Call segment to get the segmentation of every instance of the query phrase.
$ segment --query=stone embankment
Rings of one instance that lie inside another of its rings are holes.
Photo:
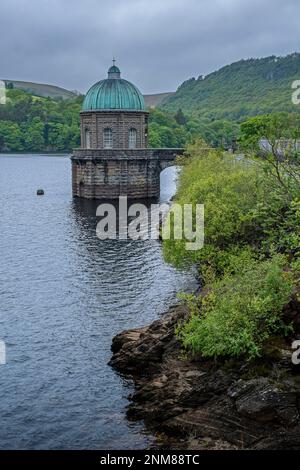
[[[250,363],[242,360],[232,359],[214,361],[196,357],[190,360],[183,358],[181,349],[174,332],[175,326],[189,314],[185,306],[177,306],[172,308],[166,314],[149,326],[123,332],[114,338],[112,346],[113,355],[110,364],[126,377],[131,377],[135,385],[135,391],[130,398],[127,415],[130,420],[144,420],[146,427],[158,436],[158,446],[165,446],[169,448],[198,449],[300,449],[300,426],[299,422],[300,400],[300,371],[292,365],[290,343],[275,339],[269,343],[262,359]],[[294,314],[291,309],[286,312],[290,317]]]

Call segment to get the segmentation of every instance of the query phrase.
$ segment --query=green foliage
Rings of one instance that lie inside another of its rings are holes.
[[[188,146],[189,163],[181,170],[176,202],[182,205],[188,203],[205,205],[205,242],[202,250],[186,251],[186,240],[165,240],[163,246],[165,258],[176,265],[195,264],[199,267],[200,275],[206,287],[204,293],[193,298],[189,297],[188,302],[192,313],[190,319],[178,328],[178,334],[185,348],[192,353],[197,352],[205,356],[244,355],[250,359],[259,355],[264,341],[272,334],[286,332],[282,319],[282,310],[291,298],[300,282],[299,276],[300,234],[299,164],[293,153],[287,151],[285,156],[265,152],[253,155],[249,152],[247,157],[239,157],[219,151],[204,149],[203,141]],[[253,144],[253,132],[246,126],[247,134],[242,125],[242,139]],[[281,132],[275,135],[282,140]]]
[[[170,114],[157,109],[150,109],[149,128],[149,146],[155,148],[161,148],[165,147],[172,148],[180,148],[184,146],[190,140],[190,135],[187,130],[177,123],[173,115]]]
[[[262,227],[263,237],[261,242],[264,250],[270,252],[274,250],[287,253],[293,256],[298,256],[300,252],[300,154],[298,147],[300,136],[300,115],[281,113],[280,114],[261,116],[249,119],[241,125],[241,143],[248,158],[254,158],[256,163],[264,174],[265,190],[264,198],[253,209],[249,214],[249,220],[252,225],[254,221]]]
[[[245,153],[251,157],[259,156],[259,160],[263,165],[264,171],[277,181],[282,190],[293,195],[295,188],[299,187],[300,173],[300,150],[299,146],[300,136],[300,115],[293,113],[278,113],[271,115],[259,116],[246,120],[241,126],[241,134],[240,141]]]
[[[10,89],[6,91],[8,96],[7,105],[0,105],[0,151],[70,151],[80,145],[79,115],[82,103],[82,97],[70,100],[55,100],[48,98],[37,97],[18,89]],[[180,148],[200,137],[204,138],[213,146],[229,147],[238,138],[239,128],[237,124],[224,121],[201,121],[183,114],[180,110],[174,115],[157,109],[150,109],[149,146],[155,148]]]
[[[16,151],[23,151],[23,134],[18,124],[10,121],[0,121],[0,149],[6,148],[10,148]]]
[[[179,109],[175,115],[158,109],[151,109],[149,123],[149,145],[154,148],[165,147],[174,148],[182,147],[200,138],[206,141],[210,146],[215,147],[228,148],[233,146],[239,136],[239,124],[224,120],[212,121],[208,119],[200,119],[186,115]]]
[[[16,89],[7,89],[7,104],[0,106],[0,151],[69,151],[80,144],[79,118],[82,101],[82,96],[72,100],[53,100],[49,98],[42,98],[33,96],[23,91]]]
[[[176,202],[182,205],[186,203],[205,205],[205,244],[202,250],[196,251],[185,251],[185,240],[165,240],[164,245],[164,253],[167,260],[177,265],[188,263],[197,263],[203,267],[205,262],[214,265],[216,270],[221,270],[224,262],[222,253],[237,246],[251,244],[259,235],[253,228],[248,219],[248,215],[259,201],[260,195],[259,187],[262,180],[262,176],[255,165],[249,165],[245,160],[238,160],[232,155],[211,150],[208,155],[206,150],[199,150],[199,144],[202,148],[204,143],[188,146],[188,152],[191,156],[189,165],[185,166],[180,175]]]
[[[45,143],[44,140],[44,124],[39,117],[34,117],[31,122],[24,126],[24,143],[26,150],[37,151],[43,148]]]
[[[205,296],[200,297],[201,303],[198,311],[193,313],[189,321],[178,328],[177,333],[185,348],[194,353],[201,353],[204,357],[235,356],[245,355],[250,359],[260,355],[263,343],[274,333],[285,333],[289,330],[282,320],[281,315],[283,307],[289,300],[294,291],[294,280],[291,272],[284,271],[287,261],[283,256],[277,255],[271,259],[263,262],[252,260],[242,267],[240,262],[235,274],[227,274],[223,277],[214,281],[210,286],[210,291]],[[192,299],[188,299],[190,304]]]
[[[185,115],[184,114],[180,108],[175,115],[176,116],[174,116],[177,123],[177,124],[181,125],[185,125],[187,123],[187,119]]]
[[[201,76],[197,79],[193,78],[183,83],[176,92],[164,101],[163,108],[170,112],[176,112],[179,108],[185,113],[191,114],[201,118],[241,121],[247,117],[279,111],[299,112],[299,107],[293,105],[291,99],[292,91],[291,86],[293,81],[299,79],[300,61],[300,54],[296,53],[283,57],[272,56],[267,58],[242,60],[224,67],[217,71],[210,74],[205,77]]]

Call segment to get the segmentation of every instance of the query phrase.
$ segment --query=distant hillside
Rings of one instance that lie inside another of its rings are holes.
[[[162,107],[175,113],[180,107],[184,112],[204,117],[218,119],[228,119],[241,120],[248,116],[277,111],[285,111],[300,112],[300,106],[293,105],[291,99],[292,92],[291,85],[294,80],[300,80],[300,53],[295,53],[284,57],[271,56],[266,58],[241,60],[210,74],[205,77],[201,76],[197,79],[193,78],[183,83],[176,92],[163,101]]]
[[[11,80],[3,79],[3,80],[8,88],[13,88],[20,89],[34,95],[44,97],[49,97],[53,99],[70,99],[79,95],[76,92],[70,91],[60,87],[47,84],[43,84],[30,82]]]
[[[79,95],[77,92],[68,90],[60,87],[47,84],[43,84],[31,82],[20,81],[3,79],[9,89],[10,88],[20,89],[29,93],[36,96],[47,97],[54,99],[70,99],[74,98]],[[154,94],[144,95],[146,107],[154,108],[160,105],[165,99],[174,93],[161,93],[159,94]]]
[[[175,93],[170,92],[168,93],[164,93],[154,94],[144,95],[145,103],[147,107],[155,108],[156,107],[162,104],[163,101],[174,94]]]

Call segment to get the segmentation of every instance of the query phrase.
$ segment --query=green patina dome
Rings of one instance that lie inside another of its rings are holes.
[[[119,74],[119,77],[115,77],[118,78],[120,78],[120,72],[121,73],[119,68],[116,66],[114,65],[110,67],[108,71],[108,76],[110,76],[110,74],[114,73]]]
[[[87,93],[84,100],[82,111],[99,110],[136,110],[141,111],[145,110],[144,98],[137,88],[131,83],[121,78],[121,74],[119,68],[113,64],[108,71],[108,78],[100,81],[91,87]]]

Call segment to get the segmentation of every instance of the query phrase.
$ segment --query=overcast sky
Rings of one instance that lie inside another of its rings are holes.
[[[300,0],[0,0],[0,35],[1,43],[0,78],[22,80],[54,84],[84,92],[95,82],[105,77],[114,55],[124,77],[135,83],[143,93],[173,91],[186,79],[209,73],[227,64],[243,58],[283,55],[300,50]]]

